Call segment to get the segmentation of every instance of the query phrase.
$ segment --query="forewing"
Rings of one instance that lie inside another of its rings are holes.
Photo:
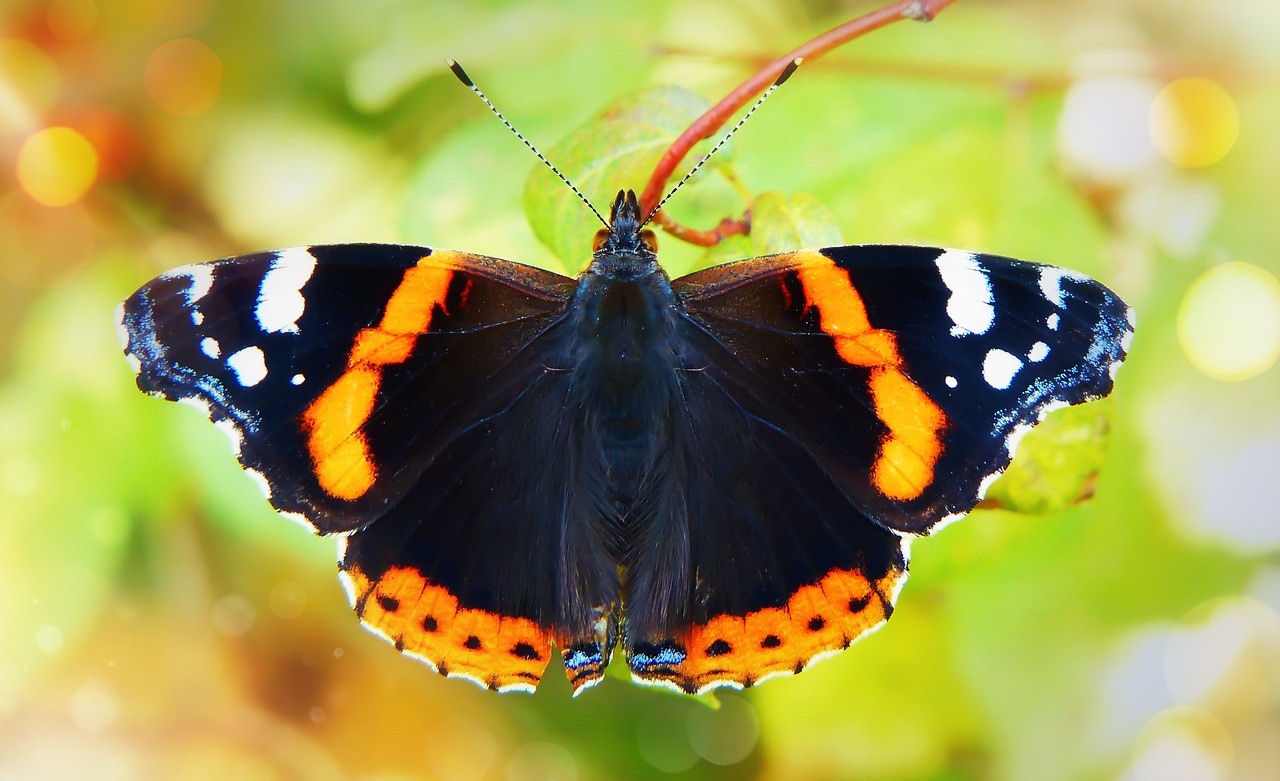
[[[751,411],[797,439],[859,509],[886,528],[919,535],[969,511],[1008,464],[1019,437],[1053,408],[1106,396],[1112,388],[1115,371],[1126,356],[1134,321],[1132,310],[1106,287],[1076,272],[989,255],[922,247],[869,245],[830,248],[760,258],[690,275],[673,283],[692,323],[726,348],[706,369]]]
[[[347,532],[367,524],[395,502],[430,448],[412,449],[399,427],[422,422],[428,431],[448,430],[449,408],[424,409],[419,401],[396,396],[412,378],[427,384],[435,400],[456,407],[560,315],[572,282],[551,273],[472,255],[411,246],[363,244],[297,248],[243,256],[179,268],[155,279],[131,295],[118,310],[126,355],[137,371],[137,385],[145,392],[198,407],[230,435],[240,463],[263,483],[276,509],[302,520],[320,533]]]

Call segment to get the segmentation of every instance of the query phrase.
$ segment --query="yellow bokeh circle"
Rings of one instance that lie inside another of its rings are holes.
[[[223,65],[217,54],[203,42],[190,38],[170,40],[157,47],[149,57],[144,76],[147,91],[153,102],[164,112],[177,117],[190,117],[204,112],[214,105],[220,94],[223,74]]]
[[[1235,102],[1225,89],[1216,82],[1206,78],[1191,77],[1173,80],[1163,88],[1151,106],[1149,122],[1152,142],[1161,155],[1175,165],[1184,168],[1199,168],[1213,165],[1225,157],[1235,143],[1239,132],[1239,117]]]
[[[1270,368],[1280,356],[1280,280],[1267,270],[1246,262],[1229,262],[1207,271],[1193,282],[1184,297],[1178,314],[1177,327],[1179,342],[1187,358],[1206,375],[1224,381],[1238,381],[1248,379]]]
[[[68,127],[52,127],[33,133],[22,145],[18,154],[16,174],[21,187],[34,199],[45,206],[64,206],[78,201],[86,194],[97,178],[99,163],[97,151],[83,135]]]

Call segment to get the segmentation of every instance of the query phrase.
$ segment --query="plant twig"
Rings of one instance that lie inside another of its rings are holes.
[[[676,167],[694,145],[716,133],[731,116],[773,83],[787,66],[798,58],[810,59],[818,57],[836,47],[875,30],[904,19],[929,21],[957,0],[898,0],[880,9],[850,21],[816,37],[790,52],[774,60],[751,76],[695,121],[677,138],[660,159],[640,198],[641,211],[646,214],[661,200],[664,188],[672,176]],[[712,246],[727,236],[746,233],[748,229],[747,221],[724,220],[711,231],[701,231],[680,225],[660,211],[652,219],[673,236],[703,246]]]

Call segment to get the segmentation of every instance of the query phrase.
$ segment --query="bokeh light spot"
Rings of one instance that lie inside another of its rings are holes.
[[[80,730],[88,734],[98,734],[104,732],[114,723],[118,711],[116,694],[111,686],[105,681],[97,679],[89,679],[72,696],[69,706],[71,719]]]
[[[78,131],[65,127],[55,127],[39,131],[28,137],[19,150],[17,165],[17,177],[22,187],[33,199],[46,206],[65,206],[80,200],[95,182],[98,171],[98,155],[93,146]]]
[[[50,624],[46,624],[37,629],[35,637],[37,647],[44,653],[51,655],[61,652],[64,646],[64,638],[60,629],[56,626]]]
[[[1146,78],[1109,76],[1087,78],[1075,82],[1066,93],[1058,128],[1058,147],[1066,165],[1084,178],[1108,184],[1125,182],[1158,159],[1147,128],[1150,107],[1158,91],[1156,83]]]
[[[1280,617],[1264,603],[1247,596],[1231,596],[1208,601],[1191,610],[1170,637],[1164,660],[1166,683],[1175,701],[1204,708],[1236,724],[1257,720],[1280,704]]]
[[[1246,551],[1280,550],[1280,525],[1277,521],[1276,508],[1280,507],[1280,482],[1274,479],[1280,460],[1280,433],[1273,430],[1269,434],[1236,449],[1205,460],[1200,468],[1203,488],[1197,519],[1205,530]]]
[[[1213,714],[1194,708],[1172,708],[1157,714],[1144,728],[1130,766],[1129,777],[1136,781],[1225,781],[1229,775],[1233,746],[1230,733]]]
[[[209,109],[216,102],[221,90],[223,65],[216,53],[204,43],[195,39],[185,38],[165,42],[152,52],[145,69],[145,82],[147,91],[152,100],[162,111],[177,117],[195,116]]]
[[[1280,355],[1280,280],[1267,270],[1245,262],[1229,262],[1207,271],[1192,283],[1183,300],[1178,314],[1177,329],[1180,345],[1191,363],[1208,376],[1225,381],[1241,381],[1257,375],[1271,367]]]
[[[729,694],[720,695],[720,708],[714,711],[707,708],[695,708],[690,711],[687,725],[690,743],[697,754],[711,763],[724,766],[738,763],[746,759],[755,748],[760,732],[759,723],[753,707],[746,699]]]
[[[638,752],[643,759],[655,768],[666,773],[678,773],[688,770],[700,761],[692,747],[685,726],[685,719],[690,708],[705,708],[701,704],[663,703],[656,705],[643,714],[636,724],[636,740]]]
[[[1174,165],[1185,168],[1206,167],[1220,161],[1234,145],[1239,132],[1239,116],[1234,100],[1220,85],[1210,79],[1194,77],[1178,79],[1165,86],[1152,103],[1150,114],[1150,135],[1155,148]]]
[[[250,601],[242,595],[236,594],[229,594],[220,598],[213,604],[211,619],[214,629],[225,636],[234,637],[243,635],[251,629],[256,619],[256,611]]]
[[[55,64],[47,54],[30,41],[14,38],[0,39],[0,132],[28,133],[36,128],[40,117],[52,107],[58,95],[61,79]]]

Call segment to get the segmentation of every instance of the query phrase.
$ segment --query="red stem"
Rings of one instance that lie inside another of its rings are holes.
[[[730,117],[775,81],[787,65],[797,58],[814,59],[838,46],[880,28],[904,19],[929,21],[957,0],[898,0],[887,6],[841,25],[809,41],[775,60],[751,76],[700,117],[684,131],[668,149],[658,163],[640,198],[641,212],[646,213],[659,202],[675,168],[694,145],[716,133]],[[652,218],[671,234],[695,244],[711,246],[727,235],[745,232],[745,226],[733,228],[734,222],[724,221],[712,231],[701,231],[681,226],[659,213]]]

